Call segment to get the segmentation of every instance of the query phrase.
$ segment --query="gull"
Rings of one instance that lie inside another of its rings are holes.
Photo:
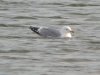
[[[30,29],[35,33],[43,37],[50,37],[63,38],[72,38],[72,33],[74,32],[70,26],[65,26],[61,28],[57,28],[59,29],[52,27],[42,27],[30,26]]]

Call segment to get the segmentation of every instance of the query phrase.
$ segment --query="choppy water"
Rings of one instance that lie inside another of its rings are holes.
[[[0,0],[0,75],[81,75],[100,75],[100,0]],[[73,38],[71,39],[54,39],[42,38],[38,36],[35,34],[33,34],[29,28],[30,25],[47,26],[57,26],[61,27],[65,25],[69,25],[73,28],[75,32]]]

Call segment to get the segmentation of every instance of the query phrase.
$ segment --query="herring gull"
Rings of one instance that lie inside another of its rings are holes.
[[[71,27],[69,26],[65,26],[61,28],[57,28],[59,29],[52,27],[42,27],[30,26],[30,29],[37,34],[44,37],[55,37],[60,38],[58,37],[62,38],[61,37],[65,38],[66,37],[67,38],[71,38],[72,36],[73,31]]]

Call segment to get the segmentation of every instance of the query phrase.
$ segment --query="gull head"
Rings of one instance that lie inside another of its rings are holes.
[[[64,30],[66,30],[65,33],[65,35],[63,36],[67,37],[72,38],[72,33],[74,33],[74,32],[70,26],[64,26]]]
[[[70,26],[64,26],[65,29],[71,33],[75,33],[74,32]]]

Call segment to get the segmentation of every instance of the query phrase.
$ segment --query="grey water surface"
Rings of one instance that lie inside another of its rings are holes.
[[[0,0],[0,75],[100,75],[100,0]],[[48,38],[44,38],[37,35],[32,32],[29,28],[29,26],[50,26],[61,27],[66,25],[70,25],[73,29],[75,32],[72,39],[65,39]]]

